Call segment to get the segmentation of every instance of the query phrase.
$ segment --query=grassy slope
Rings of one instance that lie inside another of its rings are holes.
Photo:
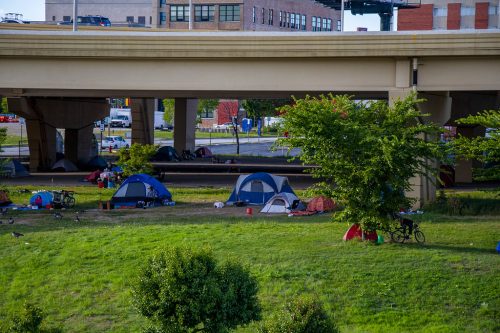
[[[128,212],[102,213],[94,220],[85,219],[84,225],[75,225],[69,216],[60,222],[53,221],[46,212],[36,212],[34,225],[0,226],[0,322],[28,299],[35,301],[48,313],[48,320],[58,323],[70,332],[137,332],[145,321],[131,308],[129,287],[145,257],[163,246],[179,244],[198,246],[211,246],[221,261],[232,255],[248,265],[260,282],[260,298],[267,316],[291,296],[298,293],[312,293],[318,296],[345,332],[498,332],[500,258],[493,249],[500,238],[499,217],[446,217],[438,215],[423,215],[421,226],[427,237],[426,245],[407,244],[403,245],[387,243],[381,246],[358,242],[345,243],[340,239],[348,226],[329,222],[329,216],[296,218],[278,217],[244,217],[244,207],[240,216],[218,217],[171,214],[183,210],[183,201],[211,202],[227,197],[227,190],[213,189],[200,190],[173,189],[174,196],[180,205],[147,211],[141,216],[121,222],[119,217]],[[8,234],[13,230],[25,233],[25,237],[17,241]],[[238,330],[240,332],[256,332],[254,326]],[[17,217],[20,221],[28,215],[22,214]]]

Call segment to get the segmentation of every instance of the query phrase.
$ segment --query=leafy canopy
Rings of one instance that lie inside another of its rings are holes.
[[[451,142],[456,154],[463,158],[472,159],[476,159],[483,162],[496,162],[500,161],[500,110],[492,110],[488,111],[484,111],[476,115],[470,115],[467,117],[459,119],[456,122],[460,124],[473,125],[477,126],[478,125],[488,128],[488,135],[485,137],[481,137],[469,138],[459,135],[458,138],[452,141]]]
[[[150,319],[152,326],[146,332],[206,332],[221,333],[260,319],[260,306],[257,299],[257,282],[246,269],[236,262],[217,263],[209,250],[194,250],[177,247],[172,247],[155,255],[150,258],[140,274],[138,280],[133,287],[133,302],[140,313]]]
[[[140,173],[149,174],[153,174],[153,167],[150,161],[153,156],[156,152],[158,146],[152,145],[132,144],[129,149],[123,148],[119,150],[119,158],[117,163],[123,170],[123,175],[127,177],[134,174]]]
[[[313,176],[322,180],[312,190],[332,197],[344,206],[344,210],[334,216],[337,219],[361,224],[364,230],[375,230],[379,223],[390,222],[389,215],[411,205],[413,201],[405,196],[404,191],[411,190],[410,177],[432,171],[428,159],[441,158],[445,155],[442,147],[433,139],[442,130],[435,125],[422,123],[420,119],[425,116],[418,111],[417,106],[418,100],[412,95],[402,100],[396,100],[391,108],[383,101],[366,103],[353,101],[347,96],[335,96],[331,95],[294,100],[296,104],[282,107],[281,111],[284,116],[283,130],[289,132],[289,137],[280,140],[278,144],[288,145],[290,149],[298,147],[302,150],[300,157],[304,163],[320,166],[311,171]]]
[[[276,116],[278,113],[276,109],[292,102],[290,99],[247,99],[242,102],[242,107],[246,110],[248,117],[251,117],[257,119],[267,116]]]
[[[7,137],[7,128],[0,128],[0,152],[2,152],[2,146],[5,141]],[[0,169],[2,169],[5,164],[10,160],[6,159],[0,159]]]
[[[0,108],[1,108],[0,113],[8,113],[8,104],[7,99],[8,98],[4,97],[1,99],[1,103]]]
[[[163,114],[164,119],[168,124],[172,124],[174,119],[175,107],[175,99],[163,99],[162,101],[164,108],[164,116]]]

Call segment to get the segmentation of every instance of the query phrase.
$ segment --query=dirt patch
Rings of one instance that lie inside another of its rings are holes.
[[[54,217],[55,210],[32,211],[24,212],[14,215],[15,225],[41,226],[50,223],[66,222],[71,221],[75,223],[81,223],[90,222],[97,223],[101,222],[106,223],[116,223],[144,219],[160,219],[177,218],[224,217],[233,217],[238,218],[251,217],[247,213],[247,208],[252,208],[252,215],[268,216],[264,214],[259,213],[261,206],[242,207],[228,206],[221,208],[214,208],[213,203],[183,203],[175,206],[169,206],[144,209],[124,209],[104,210],[92,209],[77,213],[73,210],[57,210],[62,216],[61,220]],[[3,218],[3,223],[0,227],[8,225],[5,221],[9,219]],[[77,214],[80,222],[75,221]]]

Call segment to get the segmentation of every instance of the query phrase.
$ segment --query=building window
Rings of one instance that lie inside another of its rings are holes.
[[[290,15],[290,26],[293,30],[295,27],[295,15],[296,14],[292,13]]]
[[[341,31],[341,27],[342,29],[341,24],[341,20],[337,20],[337,31]]]
[[[55,21],[56,19],[56,17],[54,16],[52,16],[52,21]]]
[[[214,118],[214,111],[213,109],[205,108],[201,111],[201,118],[203,119],[210,118]]]
[[[164,12],[160,12],[160,24],[165,24],[166,22],[166,13]]]
[[[498,15],[498,7],[496,6],[492,6],[490,5],[488,9],[488,14],[491,15]]]
[[[138,24],[143,25],[147,24],[146,23],[146,21],[145,16],[138,16]]]
[[[332,31],[332,21],[331,19],[327,19],[327,28],[326,26],[327,31]]]
[[[63,16],[63,21],[67,21],[66,22],[71,20],[71,16]]]
[[[166,0],[159,0],[159,7],[161,8],[166,7]]]
[[[435,7],[433,10],[433,16],[436,17],[446,17],[447,15],[447,9],[446,7],[440,8]]]
[[[306,17],[307,16],[303,15],[301,17],[301,28],[304,32],[306,29]]]
[[[312,31],[316,31],[316,18],[314,15],[312,18],[312,24],[311,28],[312,26]]]
[[[152,16],[148,17],[150,18],[149,23],[151,26],[152,24]]]
[[[316,24],[316,31],[322,31],[321,28],[321,21],[322,21],[321,17],[317,17]]]
[[[126,22],[130,24],[130,23],[134,23],[134,16],[127,16],[126,18]]]
[[[232,21],[237,22],[235,21],[240,21],[240,6],[238,5],[221,5],[219,6],[220,16],[220,21]]]
[[[252,22],[255,23],[256,23],[256,9],[255,5],[252,9]]]
[[[471,16],[475,15],[475,7],[471,7],[461,6],[461,16]]]
[[[272,25],[271,26],[273,25],[273,21],[274,11],[273,9],[269,9],[268,16],[268,25]]]
[[[285,27],[289,28],[290,26],[290,13],[286,12],[286,21],[285,25],[286,23]]]
[[[195,5],[195,21],[198,22],[210,22],[214,21],[214,17],[215,7],[214,5]]]
[[[322,31],[327,31],[327,20],[328,19],[324,18],[322,20]]]
[[[185,22],[189,21],[189,6],[181,5],[170,5],[170,21],[173,22]]]
[[[282,27],[283,25],[283,13],[281,10],[279,13],[279,26]]]
[[[261,11],[261,24],[265,24],[265,8],[262,8]]]

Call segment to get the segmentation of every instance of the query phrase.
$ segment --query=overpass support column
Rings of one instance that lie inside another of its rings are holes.
[[[69,160],[77,165],[86,163],[92,158],[96,155],[97,148],[96,143],[93,139],[93,128],[94,128],[93,124],[79,129],[65,129],[65,135],[64,140],[65,144],[64,148],[65,158]]]
[[[184,150],[189,150],[193,152],[195,148],[195,131],[197,111],[198,99],[175,98],[175,107],[174,120],[175,124],[174,131],[174,148],[180,153]]]
[[[10,111],[24,117],[26,120],[26,130],[28,134],[28,140],[30,159],[30,171],[35,172],[39,170],[48,170],[56,161],[56,128],[48,124],[41,109],[38,106],[34,98],[29,98],[24,97],[20,98],[8,98],[8,105]]]
[[[74,163],[85,163],[97,153],[92,145],[92,130],[94,121],[103,118],[109,111],[109,105],[105,99],[45,98],[31,98],[24,97],[8,99],[9,110],[25,118],[28,135],[28,140],[30,152],[30,171],[50,169],[56,159],[56,128],[66,128],[65,155]]]
[[[443,126],[450,118],[451,114],[451,99],[448,92],[441,92],[433,94],[419,94],[417,97],[427,99],[418,105],[421,112],[431,114],[425,120],[436,123]],[[416,199],[415,208],[421,207],[425,203],[435,200],[436,194],[436,189],[435,180],[431,179],[432,176],[418,175],[409,180],[412,185],[412,190],[406,194],[412,198]],[[399,98],[405,98],[411,91],[411,89],[400,89],[400,90],[389,91],[389,103],[391,104]],[[436,140],[439,138],[425,138],[431,140]],[[436,162],[428,161],[429,165]]]
[[[132,143],[145,144],[154,144],[154,99],[131,99],[132,131]]]

